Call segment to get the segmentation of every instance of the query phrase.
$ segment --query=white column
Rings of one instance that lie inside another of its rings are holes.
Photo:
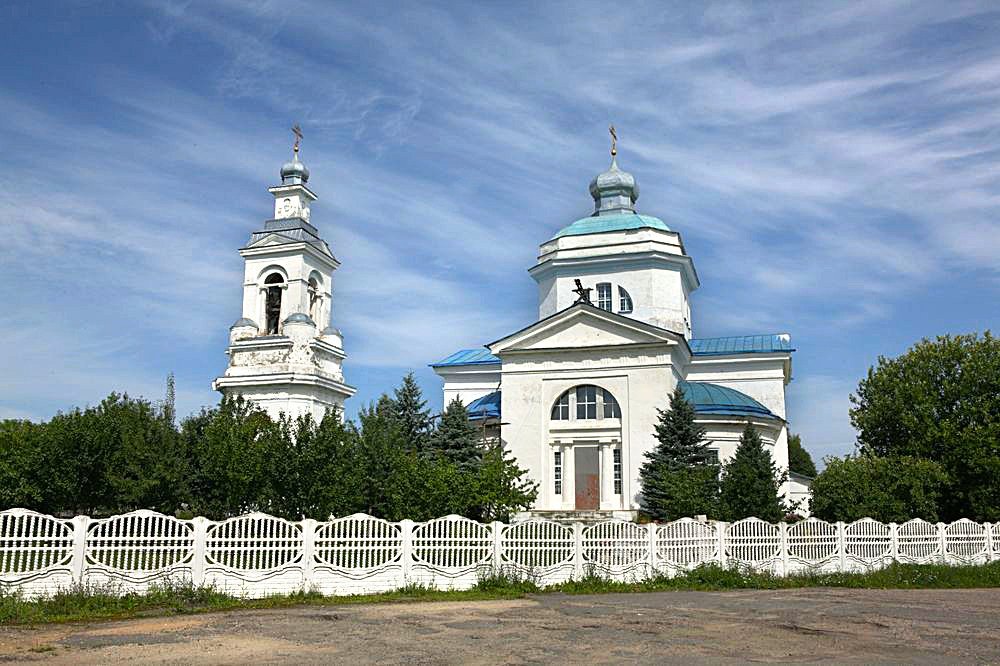
[[[72,519],[73,529],[73,546],[71,560],[71,565],[74,584],[81,585],[85,584],[86,564],[86,542],[90,519],[88,516],[77,515]]]
[[[314,554],[315,550],[315,535],[317,523],[314,519],[305,519],[300,522],[303,537],[302,568],[303,584],[302,591],[308,593],[313,590],[313,575],[315,560]]]
[[[575,463],[574,448],[566,444],[562,445],[563,457],[563,495],[562,508],[565,510],[571,510],[575,509]]]
[[[605,510],[615,508],[614,504],[613,479],[613,445],[609,443],[603,442],[600,445],[600,459],[601,463],[600,474],[600,508]]]
[[[194,548],[191,567],[192,584],[196,587],[204,586],[205,576],[206,554],[208,519],[200,516],[192,519],[193,528]]]

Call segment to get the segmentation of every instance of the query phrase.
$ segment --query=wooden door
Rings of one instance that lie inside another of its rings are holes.
[[[574,447],[575,479],[576,492],[575,503],[576,510],[598,510],[600,502],[600,486],[598,458],[598,447]]]

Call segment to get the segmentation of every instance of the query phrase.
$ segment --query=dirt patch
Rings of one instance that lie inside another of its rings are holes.
[[[360,663],[520,663],[561,661],[603,663],[638,661],[701,663],[740,662],[943,663],[1000,661],[1000,592],[993,590],[802,590],[711,593],[677,592],[583,596],[541,595],[523,600],[499,601],[360,605],[229,612],[207,615],[48,627],[0,629],[0,659],[72,664],[113,662],[235,664],[266,662],[328,663],[333,660]]]

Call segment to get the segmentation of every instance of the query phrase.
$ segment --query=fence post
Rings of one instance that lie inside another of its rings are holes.
[[[892,562],[899,562],[899,552],[898,529],[898,524],[894,522],[889,522],[890,536],[890,556]]]
[[[192,584],[195,587],[200,587],[204,585],[205,579],[208,519],[204,517],[200,516],[192,519],[194,540],[192,562],[191,566]]]
[[[499,577],[502,573],[502,536],[504,523],[494,520],[491,524],[493,549],[493,556],[492,554],[494,576]]]
[[[988,522],[984,523],[986,543],[987,562],[992,562],[995,558],[994,550],[997,541],[993,534],[995,526]]]
[[[942,564],[947,564],[947,542],[946,525],[942,522],[938,522],[937,526],[940,554],[940,559]]]
[[[781,575],[787,577],[789,572],[790,562],[788,535],[788,525],[785,521],[778,522],[779,532],[780,555],[782,564],[782,570]]]
[[[413,563],[413,550],[412,533],[414,524],[412,520],[405,519],[399,522],[401,532],[402,548],[402,559],[401,557],[402,569],[401,573],[403,581],[400,587],[404,587],[410,584],[412,575]]]
[[[574,541],[574,579],[579,580],[583,578],[583,524],[579,522],[573,523]]]
[[[86,540],[90,518],[87,516],[76,516],[72,519],[73,527],[73,547],[71,563],[73,580],[75,584],[80,585],[84,584],[84,577],[86,566]]]
[[[846,524],[842,521],[836,521],[837,537],[837,553],[839,564],[839,571],[846,574],[847,568],[846,532]]]
[[[307,593],[311,591],[313,584],[315,556],[315,537],[317,521],[310,519],[302,519],[301,523],[303,542],[302,562],[303,584],[303,592]]]
[[[649,552],[648,556],[649,578],[653,577],[658,573],[657,560],[657,535],[658,525],[654,522],[647,523],[648,539],[648,544]]]
[[[721,568],[725,568],[727,565],[727,561],[725,544],[725,540],[727,523],[723,521],[718,521],[714,524],[716,525],[718,542],[718,562]]]

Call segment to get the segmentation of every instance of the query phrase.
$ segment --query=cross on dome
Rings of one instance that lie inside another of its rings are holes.
[[[309,170],[299,159],[298,155],[300,148],[300,144],[303,134],[299,125],[295,124],[291,129],[295,137],[293,148],[293,160],[284,164],[281,168],[280,173],[283,185],[298,184],[304,184],[308,182],[309,176]]]

